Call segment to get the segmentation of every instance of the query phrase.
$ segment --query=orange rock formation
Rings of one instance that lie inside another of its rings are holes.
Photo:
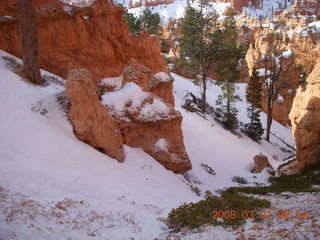
[[[318,63],[312,72],[309,76],[307,80],[308,83],[305,89],[301,88],[298,91],[294,100],[290,115],[291,122],[293,131],[293,135],[296,142],[297,158],[298,163],[298,168],[301,168],[305,166],[320,160],[320,91],[320,63]]]

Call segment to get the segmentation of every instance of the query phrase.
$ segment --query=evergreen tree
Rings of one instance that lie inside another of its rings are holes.
[[[215,63],[219,58],[219,54],[221,51],[221,42],[222,38],[221,30],[219,30],[217,23],[217,14],[209,9],[209,4],[207,0],[198,0],[197,2],[198,6],[195,8],[188,5],[185,12],[185,16],[181,25],[181,31],[183,36],[179,39],[180,47],[180,57],[179,62],[184,63],[193,74],[197,76],[201,83],[201,107],[202,111],[206,111],[206,93],[208,72],[214,62]]]
[[[132,35],[138,35],[142,32],[140,31],[146,30],[151,34],[157,35],[159,30],[161,19],[160,20],[160,15],[157,13],[153,13],[153,10],[149,8],[145,8],[140,16],[137,17],[133,14],[128,12],[128,11],[125,7],[124,9],[124,17],[127,23],[129,31]]]
[[[157,35],[159,30],[161,19],[159,14],[154,12],[153,13],[153,9],[147,8],[145,8],[142,13],[139,17],[139,21],[141,22],[142,29],[143,29],[147,30],[150,34]]]
[[[229,12],[229,13],[223,24],[224,29],[222,35],[223,40],[222,43],[223,49],[220,62],[217,68],[217,72],[222,76],[223,80],[222,82],[217,82],[217,85],[221,86],[222,94],[218,95],[217,104],[220,105],[224,113],[223,119],[223,123],[227,129],[233,130],[238,127],[237,115],[238,111],[235,106],[235,102],[241,101],[240,96],[236,92],[237,89],[235,85],[235,81],[239,79],[240,75],[240,71],[238,69],[239,60],[244,56],[243,45],[237,45],[237,30],[233,12]]]
[[[134,14],[128,12],[128,11],[125,7],[124,12],[124,17],[127,23],[129,31],[132,35],[139,35],[141,32],[142,28],[141,23],[139,19],[140,18],[135,17]]]
[[[255,141],[257,141],[261,140],[261,137],[264,132],[262,125],[260,121],[261,106],[260,104],[262,97],[262,91],[263,83],[261,80],[255,67],[254,68],[251,77],[250,77],[247,89],[246,99],[248,104],[247,113],[248,118],[250,119],[250,123],[246,124],[243,130],[249,137]]]
[[[299,72],[300,77],[299,84],[300,86],[305,87],[307,83],[307,73],[305,68],[302,64],[298,64],[297,67],[297,68]]]

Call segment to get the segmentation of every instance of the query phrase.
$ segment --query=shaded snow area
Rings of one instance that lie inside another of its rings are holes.
[[[119,90],[121,88],[123,79],[123,76],[118,76],[120,77],[106,78],[102,79],[100,83],[101,86],[103,86],[111,88],[114,90]]]
[[[250,173],[252,157],[260,152],[268,156],[273,166],[278,166],[280,160],[290,155],[279,150],[284,146],[281,141],[271,136],[272,144],[265,142],[258,144],[245,137],[241,138],[226,131],[220,125],[209,118],[207,120],[193,113],[188,113],[180,107],[184,101],[183,97],[189,91],[199,94],[199,90],[190,80],[173,74],[176,104],[183,116],[182,128],[187,152],[194,168],[185,176],[174,174],[166,169],[151,157],[138,148],[124,147],[126,159],[124,163],[120,163],[80,141],[74,136],[72,127],[62,107],[56,97],[65,91],[63,85],[54,81],[44,87],[37,87],[22,80],[5,65],[4,60],[0,57],[0,161],[0,239],[43,240],[83,239],[142,240],[166,239],[170,232],[163,220],[172,209],[186,202],[194,202],[204,198],[196,195],[191,189],[190,185],[196,186],[203,192],[207,190],[213,192],[224,187],[238,185],[230,180],[234,176],[245,177],[252,186],[256,182],[262,184],[267,182],[268,175],[267,171],[255,175]],[[113,104],[116,109],[120,109],[133,94],[132,105],[144,98],[144,93],[135,85],[129,83],[125,87],[106,96],[107,104],[111,103],[113,94],[119,94]],[[235,230],[219,227],[208,227],[210,234],[201,238],[191,232],[187,239],[235,239],[239,234]],[[300,203],[299,197],[284,198],[269,196],[274,203],[273,207],[281,207],[288,208]],[[291,129],[274,122],[272,130],[292,145]],[[210,84],[208,90],[208,99],[210,104],[214,103],[219,91],[215,85]],[[319,206],[318,202],[310,195],[305,195],[305,202],[301,201],[301,206],[307,206],[310,197],[310,206]],[[244,102],[237,105],[241,109],[239,115],[240,121],[247,121]],[[156,148],[165,149],[167,144],[164,138],[154,143]],[[215,171],[216,175],[209,174],[202,166],[206,164]],[[242,99],[245,94],[245,84],[238,84]],[[270,235],[264,223],[265,236]],[[274,229],[282,224],[273,222]],[[252,223],[248,222],[245,228],[249,228]],[[265,122],[265,114],[261,118]]]
[[[293,52],[291,49],[289,49],[285,51],[282,53],[282,55],[284,58],[288,58],[292,56]]]

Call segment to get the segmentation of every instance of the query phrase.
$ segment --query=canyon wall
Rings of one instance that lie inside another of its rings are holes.
[[[295,97],[290,115],[291,122],[293,131],[293,136],[296,142],[297,157],[298,165],[300,169],[305,166],[320,160],[320,91],[320,63],[318,63],[312,72],[309,76],[307,80],[307,84],[306,88],[299,88]]]

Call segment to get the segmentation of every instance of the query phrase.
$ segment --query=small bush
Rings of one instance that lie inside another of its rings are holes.
[[[17,61],[18,60],[14,58],[9,56],[4,56],[1,58],[3,58],[7,66],[14,70],[21,70],[23,66],[22,64]]]
[[[232,177],[232,181],[238,183],[239,185],[243,185],[248,184],[247,178],[246,180],[244,177],[237,176],[233,176],[235,177]]]
[[[190,185],[191,190],[198,196],[201,196],[201,190],[199,188],[192,185]]]
[[[257,210],[261,208],[269,208],[272,204],[266,200],[262,200],[251,197],[244,196],[234,192],[223,192],[221,197],[213,196],[207,196],[205,200],[202,200],[196,203],[191,203],[185,204],[171,211],[168,216],[167,222],[169,227],[173,229],[175,232],[179,232],[183,228],[187,228],[191,229],[196,228],[208,223],[215,225],[238,225],[245,220],[240,216],[243,211],[252,211]],[[213,219],[213,211],[236,211],[237,217],[233,219]]]
[[[265,187],[261,186],[253,187],[232,187],[222,191],[220,191],[221,197],[206,194],[206,198],[196,203],[187,203],[171,211],[168,216],[167,221],[168,226],[177,232],[184,228],[194,229],[208,223],[215,225],[228,225],[235,226],[241,224],[245,219],[240,215],[245,211],[253,211],[257,213],[260,208],[271,208],[271,203],[267,200],[263,200],[248,196],[241,195],[240,193],[256,194],[279,193],[288,191],[293,192],[300,192],[319,191],[316,189],[311,189],[312,185],[320,185],[320,161],[305,168],[299,173],[288,176],[283,176],[276,178],[271,178],[270,181],[271,185]],[[237,217],[233,219],[229,218],[228,219],[224,218],[213,219],[214,215],[214,211],[234,211]],[[235,176],[235,181],[243,183],[243,178]]]
[[[295,193],[296,192],[305,192],[318,191],[315,189],[311,189],[313,185],[320,185],[320,160],[318,162],[305,168],[300,172],[293,175],[277,177],[270,178],[269,181],[271,183],[270,186],[260,187],[232,187],[226,190],[232,192],[240,192],[252,194],[260,194],[262,195],[270,193],[280,194],[282,192],[287,192],[287,191]]]
[[[208,174],[212,175],[216,175],[215,171],[207,164],[200,163],[202,164],[200,165]]]

